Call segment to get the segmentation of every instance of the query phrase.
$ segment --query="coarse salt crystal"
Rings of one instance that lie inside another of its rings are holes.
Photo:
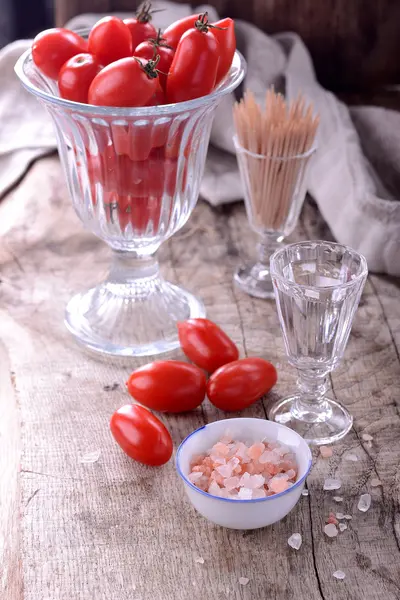
[[[278,464],[279,460],[279,456],[273,451],[265,451],[258,459],[260,464],[270,463],[274,465]]]
[[[333,499],[335,502],[339,503],[343,502],[343,497],[338,496],[334,496]]]
[[[309,496],[309,490],[306,488],[305,487],[302,491],[302,496]]]
[[[252,498],[253,492],[252,494],[252,489],[244,487],[241,487],[238,493],[239,498],[247,500]]]
[[[335,515],[331,512],[328,517],[326,521],[328,524],[331,523],[335,525],[339,524],[338,523],[338,521]]]
[[[256,443],[251,446],[248,450],[248,454],[252,460],[258,460],[260,456],[264,453],[265,449],[265,445],[261,442],[260,443]]]
[[[195,560],[196,563],[200,564],[204,564],[205,561],[203,557],[196,557]]]
[[[229,491],[230,491],[238,487],[239,485],[239,477],[235,476],[233,477],[232,477],[225,479],[223,484],[225,488]]]
[[[351,515],[347,514],[345,514],[344,517],[344,519],[349,520],[351,520],[353,517]]]
[[[227,456],[229,452],[229,449],[227,445],[221,442],[217,442],[212,448],[212,452],[218,455],[225,456]]]
[[[301,546],[302,542],[302,537],[300,533],[293,533],[288,539],[288,545],[294,549],[299,550]]]
[[[336,516],[336,518],[340,520],[344,519],[344,517],[345,517],[343,513],[339,512],[337,512],[335,516]]]
[[[327,478],[324,483],[323,489],[327,491],[336,490],[341,488],[341,482],[339,479]]]
[[[363,433],[362,435],[362,439],[365,441],[369,442],[373,441],[374,437],[367,433]]]
[[[371,487],[377,487],[382,485],[382,482],[377,478],[373,478],[370,483],[371,485]]]
[[[100,459],[101,451],[97,450],[92,452],[87,453],[80,457],[79,462],[79,463],[84,464],[91,464],[96,462]]]
[[[248,578],[244,577],[240,577],[239,580],[239,584],[244,586],[248,584],[249,580]]]
[[[224,465],[221,465],[217,466],[215,470],[223,477],[225,478],[229,478],[231,477],[233,472],[233,468],[228,464]]]
[[[332,456],[333,452],[332,448],[331,448],[327,446],[321,446],[319,450],[320,450],[320,453],[323,458],[329,458]]]
[[[296,471],[293,469],[289,469],[287,472],[288,479],[294,479],[296,475]]]
[[[345,523],[339,523],[339,528],[341,532],[345,531],[348,527],[349,526]]]
[[[371,505],[371,495],[368,493],[361,495],[358,504],[358,509],[362,512],[367,512],[369,509]]]
[[[335,537],[338,535],[338,531],[336,525],[332,523],[330,523],[324,526],[324,530],[325,534],[329,537]]]
[[[209,493],[216,496],[220,496],[221,494],[221,489],[214,479],[210,484],[209,488],[208,489],[208,493]]]
[[[262,498],[266,497],[266,493],[264,489],[265,488],[259,489],[259,488],[257,489],[253,489],[252,492],[252,497],[253,499]]]
[[[345,575],[346,576],[344,572],[340,570],[338,570],[333,573],[333,577],[334,577],[339,580],[341,580],[345,579]]]
[[[353,462],[357,462],[358,460],[358,459],[357,455],[351,453],[344,455],[344,459],[347,461]]]
[[[275,475],[271,480],[268,485],[269,485],[269,489],[276,493],[280,493],[288,489],[288,482],[287,478],[281,477],[279,475]]]
[[[251,489],[255,489],[260,488],[264,485],[265,481],[265,479],[262,475],[256,474],[250,476],[247,486]]]
[[[193,472],[188,475],[189,482],[190,480],[192,483],[196,483],[200,478],[201,480],[202,474],[201,472]]]

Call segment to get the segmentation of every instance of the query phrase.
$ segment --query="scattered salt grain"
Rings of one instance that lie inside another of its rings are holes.
[[[336,515],[335,515],[337,519],[342,520],[346,517],[345,516],[343,513],[339,512],[337,512]]]
[[[344,517],[344,519],[349,520],[351,520],[353,517],[351,515],[347,514],[345,514]]]
[[[239,580],[239,584],[244,586],[248,584],[249,580],[248,578],[244,577],[240,577]]]
[[[348,461],[353,462],[357,462],[358,460],[358,459],[357,455],[350,453],[351,454],[346,454],[344,457],[345,460]]]
[[[204,564],[205,561],[203,557],[196,557],[195,560],[196,563],[200,564]]]
[[[99,450],[87,453],[80,457],[79,462],[79,463],[84,464],[91,464],[96,462],[100,459],[101,451]]]
[[[338,523],[338,521],[335,515],[331,512],[328,517],[326,521],[328,524],[332,524],[337,525]]]
[[[340,489],[341,485],[341,481],[339,479],[327,478],[325,480],[323,489],[327,491],[335,490]]]
[[[367,512],[369,509],[371,505],[371,495],[368,493],[361,495],[358,504],[358,509],[362,512]]]
[[[335,502],[339,503],[343,502],[343,497],[339,496],[334,496],[333,499]]]
[[[370,483],[371,485],[371,487],[375,487],[382,486],[382,482],[377,478],[373,478]]]
[[[293,533],[288,539],[288,545],[294,549],[299,550],[302,544],[302,537],[300,533]]]
[[[302,491],[302,496],[309,496],[309,490],[305,488]]]
[[[325,534],[329,537],[335,537],[338,535],[338,531],[335,524],[330,523],[324,526],[324,530]]]
[[[341,580],[345,579],[346,576],[344,572],[340,570],[338,570],[333,573],[333,577],[334,577],[339,580]]]
[[[341,532],[345,531],[348,527],[349,526],[345,523],[339,523],[339,529]]]
[[[373,436],[369,435],[371,434],[364,433],[363,435],[362,433],[362,439],[367,442],[372,442],[373,440]]]
[[[319,450],[320,450],[320,453],[323,458],[329,458],[332,456],[333,452],[332,448],[331,448],[327,446],[321,446]]]

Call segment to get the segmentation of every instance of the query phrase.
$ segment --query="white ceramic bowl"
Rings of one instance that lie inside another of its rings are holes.
[[[186,492],[195,509],[206,518],[218,525],[230,528],[243,530],[260,528],[279,521],[291,511],[299,499],[312,464],[312,457],[309,447],[303,438],[292,430],[280,424],[262,419],[250,418],[234,418],[214,422],[206,425],[192,432],[179,446],[176,458],[176,469],[184,483]],[[218,497],[203,491],[192,484],[188,479],[190,471],[190,463],[193,456],[206,452],[229,431],[234,440],[249,442],[261,441],[264,437],[270,441],[276,441],[289,447],[295,453],[298,466],[298,478],[294,485],[285,491],[269,497],[250,500],[237,500]]]

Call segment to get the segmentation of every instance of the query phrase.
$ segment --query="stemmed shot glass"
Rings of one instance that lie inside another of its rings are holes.
[[[365,258],[350,248],[340,244],[323,241],[307,241],[289,245],[276,251],[271,258],[271,273],[279,319],[289,363],[298,370],[298,390],[291,395],[273,404],[268,413],[269,419],[289,426],[305,438],[308,443],[319,445],[332,443],[344,437],[352,426],[353,418],[346,408],[328,396],[328,374],[337,367],[343,356],[350,333],[354,316],[367,278],[367,264]]]

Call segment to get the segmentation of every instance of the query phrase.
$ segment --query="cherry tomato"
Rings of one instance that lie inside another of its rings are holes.
[[[158,106],[166,104],[166,98],[164,90],[160,83],[162,75],[160,73],[159,75],[159,83],[153,95],[147,103],[146,106]]]
[[[136,405],[129,404],[122,407],[113,414],[110,421],[110,427],[113,437],[125,453],[131,458],[146,465],[153,466],[159,466],[165,464],[170,459],[173,449],[173,443],[169,432],[162,422],[149,411],[143,407]]]
[[[89,35],[88,42],[88,49],[90,53],[96,56],[103,65],[107,65],[113,62],[131,55],[133,50],[131,37],[129,29],[123,21],[116,17],[107,16],[101,19],[94,25]]]
[[[33,60],[37,67],[47,76],[56,80],[60,70],[64,63],[72,57],[79,53],[87,52],[87,42],[77,34],[66,29],[60,28],[52,28],[44,31],[38,34],[33,41],[32,50],[32,54]]]
[[[158,83],[158,78],[157,74],[151,65],[152,61],[146,62],[132,57],[128,57],[116,61],[104,68],[99,73],[94,79],[89,89],[88,99],[90,104],[103,106],[126,107],[145,106],[157,89]]]
[[[220,367],[230,362],[238,360],[239,354],[238,349],[234,343],[223,330],[210,320],[201,318],[194,318],[178,323],[178,330],[179,340],[183,351],[187,357],[199,367],[209,372],[213,372]]]
[[[152,18],[151,3],[144,3],[136,15],[136,17],[124,19],[124,22],[130,30],[133,50],[141,43],[150,38],[156,38],[157,34],[157,31],[151,22]]]
[[[174,54],[174,50],[167,45],[161,34],[161,30],[159,30],[156,39],[148,40],[138,45],[134,51],[134,55],[140,57],[150,60],[154,59],[156,55],[160,56],[157,66],[160,82],[163,89],[166,87],[167,75],[173,59]]]
[[[228,411],[237,411],[248,407],[265,394],[274,386],[277,380],[277,373],[275,367],[269,362],[261,358],[254,357],[238,360],[227,364],[219,368],[210,378],[207,385],[207,395],[211,403],[221,410]]]
[[[135,400],[154,410],[179,413],[194,409],[202,403],[205,397],[206,385],[206,376],[198,367],[184,362],[172,361],[157,361],[144,366],[133,372],[127,382],[128,390]]]
[[[217,40],[208,29],[206,13],[196,22],[196,27],[185,32],[180,40],[173,59],[168,76],[166,94],[168,103],[182,102],[207,95],[214,89],[219,61],[219,48]]]
[[[201,15],[194,14],[176,21],[169,26],[164,32],[163,37],[168,45],[174,49],[176,49],[181,38],[184,33],[190,29],[194,27],[195,22],[199,19]]]
[[[218,67],[216,79],[216,84],[220,82],[227,74],[231,66],[236,48],[236,43],[234,22],[230,17],[219,21],[213,24],[216,27],[211,29],[212,33],[219,43],[220,55],[219,65]]]
[[[90,54],[86,53],[81,53],[69,59],[62,67],[58,79],[58,84],[61,97],[72,101],[84,103],[88,103],[88,92],[90,85],[94,78],[100,71],[103,67],[100,64],[97,58]]]

